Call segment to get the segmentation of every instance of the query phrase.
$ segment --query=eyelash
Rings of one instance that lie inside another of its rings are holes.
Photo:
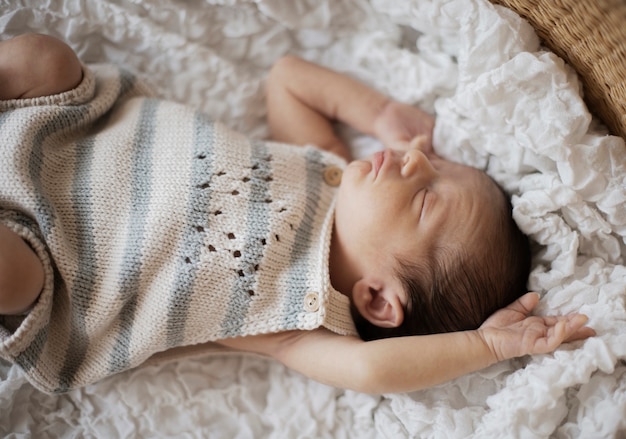
[[[411,204],[415,204],[415,200],[422,191],[426,191],[422,200],[422,204],[420,210],[418,214],[420,218],[422,217],[424,204],[425,204],[426,196],[427,196],[429,192],[427,188],[425,188],[421,190],[416,192],[413,197]]]

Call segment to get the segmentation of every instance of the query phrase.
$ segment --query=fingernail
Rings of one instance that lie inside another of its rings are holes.
[[[415,148],[426,141],[426,136],[422,135],[417,135],[419,136],[415,136],[410,142],[410,148]]]
[[[528,294],[534,295],[538,298],[536,299],[539,300],[541,299],[541,295],[539,293],[535,292],[529,292]]]
[[[589,321],[589,317],[587,315],[578,313],[575,313],[571,315],[570,319],[575,319],[581,321],[582,324],[584,324],[588,322]]]

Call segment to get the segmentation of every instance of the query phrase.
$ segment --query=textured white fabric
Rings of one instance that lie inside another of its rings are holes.
[[[329,388],[306,379],[272,362],[254,357],[215,357],[163,364],[137,370],[60,397],[49,397],[34,391],[14,369],[3,367],[0,385],[0,430],[54,435],[236,437],[329,437],[336,438],[459,437],[499,438],[504,437],[619,437],[626,429],[626,271],[624,263],[626,153],[623,140],[607,135],[584,108],[575,74],[553,55],[543,52],[531,28],[508,11],[481,0],[249,0],[189,2],[168,0],[83,2],[66,0],[40,3],[16,2],[0,7],[0,28],[6,37],[30,29],[64,37],[86,61],[114,61],[150,78],[161,96],[194,104],[239,130],[260,138],[267,134],[262,86],[270,64],[284,52],[295,53],[351,74],[400,99],[437,112],[436,149],[450,158],[483,167],[514,194],[515,218],[539,244],[530,286],[543,294],[537,313],[586,312],[599,337],[563,347],[556,353],[506,362],[437,387],[408,395],[369,396]],[[352,142],[359,155],[379,147],[372,139],[356,137]]]

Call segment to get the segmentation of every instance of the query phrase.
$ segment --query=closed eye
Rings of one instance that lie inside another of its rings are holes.
[[[420,220],[424,219],[427,208],[427,202],[432,198],[431,196],[431,192],[427,190],[429,189],[424,189],[424,193],[421,201],[420,212]]]
[[[414,207],[413,208],[415,209],[417,218],[422,219],[424,210],[425,201],[429,192],[425,187],[414,194],[413,199],[411,203]]]

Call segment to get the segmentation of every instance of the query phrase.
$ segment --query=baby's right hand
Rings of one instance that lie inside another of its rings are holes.
[[[588,319],[584,314],[571,314],[563,316],[530,316],[530,313],[539,301],[539,295],[535,293],[527,293],[510,305],[496,312],[484,322],[477,331],[494,356],[495,361],[500,361],[526,355],[549,353],[559,347],[562,343],[585,339],[595,335],[595,331],[585,325]]]
[[[408,149],[411,141],[417,137],[425,137],[419,148],[425,153],[432,153],[432,136],[435,120],[433,116],[417,108],[410,105],[390,100],[383,108],[380,112],[374,123],[374,134],[381,141],[385,147],[396,149],[404,150]]]

